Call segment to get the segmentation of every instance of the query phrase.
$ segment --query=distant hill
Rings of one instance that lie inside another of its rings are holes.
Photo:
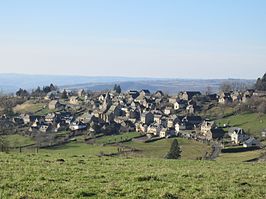
[[[217,92],[221,84],[225,82],[240,82],[247,85],[251,85],[255,83],[255,80],[231,79],[175,79],[159,78],[155,78],[121,77],[87,76],[70,76],[48,75],[38,75],[16,74],[0,74],[0,89],[5,92],[9,93],[13,93],[20,88],[22,88],[30,90],[39,86],[50,85],[48,84],[52,83],[58,86],[62,89],[78,89],[82,88],[94,91],[97,90],[104,90],[113,88],[114,84],[120,84],[123,91],[131,89],[141,90],[142,88],[148,89],[151,91],[161,90],[167,93],[172,94],[176,93],[183,90],[197,90],[202,92],[206,91],[207,87],[210,87],[213,92]]]
[[[239,83],[244,84],[248,86],[252,86],[255,82],[255,80],[251,80],[221,79],[212,79],[208,80],[198,79],[145,79],[147,80],[131,81],[120,81],[108,82],[104,83],[102,82],[96,83],[91,83],[71,85],[66,85],[61,88],[68,89],[81,89],[81,88],[94,91],[99,90],[104,90],[113,88],[114,84],[119,84],[123,91],[131,90],[135,90],[148,89],[152,92],[154,92],[157,90],[161,90],[169,94],[175,94],[178,92],[186,90],[195,91],[206,92],[208,87],[209,87],[212,92],[218,92],[221,84],[225,82],[234,83]]]

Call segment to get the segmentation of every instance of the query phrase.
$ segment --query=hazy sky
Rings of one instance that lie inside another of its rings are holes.
[[[182,78],[256,78],[266,72],[266,0],[260,0],[112,0],[7,0],[0,2],[0,73],[22,73],[88,75],[169,77]]]

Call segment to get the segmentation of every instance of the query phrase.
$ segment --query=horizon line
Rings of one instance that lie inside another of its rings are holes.
[[[146,79],[144,78],[152,79],[171,80],[175,79],[184,80],[255,80],[260,77],[254,78],[243,78],[237,77],[239,78],[234,77],[214,78],[199,78],[179,77],[160,77],[142,76],[135,76],[117,75],[86,75],[72,74],[74,75],[68,74],[49,74],[31,73],[1,73],[0,71],[0,75],[16,75],[35,76],[33,75],[40,76],[49,76],[54,77],[58,76],[63,77],[85,77],[83,78],[89,77],[87,78],[91,77],[98,78],[96,77],[105,78],[125,78]]]

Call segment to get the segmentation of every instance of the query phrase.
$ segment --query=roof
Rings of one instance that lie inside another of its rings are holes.
[[[229,129],[228,132],[229,135],[235,132],[237,134],[244,134],[244,130],[241,128],[237,127],[233,127]]]
[[[154,93],[157,94],[164,95],[164,93],[160,90],[158,90]]]
[[[215,124],[215,122],[214,121],[210,121],[204,120],[206,121],[203,121],[202,125],[204,125],[211,126]]]
[[[143,92],[146,94],[150,94],[150,91],[146,89],[144,89],[142,90],[140,91]]]
[[[145,112],[140,115],[142,116],[146,116],[148,114],[154,114],[149,111],[147,112]]]

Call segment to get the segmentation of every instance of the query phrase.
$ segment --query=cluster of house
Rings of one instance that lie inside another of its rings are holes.
[[[249,89],[244,92],[239,91],[221,92],[216,96],[220,104],[229,104],[235,102],[242,102],[244,103],[248,101],[252,96],[261,97],[266,97],[266,93],[264,92],[256,91],[253,89]]]
[[[73,116],[70,112],[61,111],[61,112],[48,113],[48,114],[44,116],[40,116],[28,114],[22,114],[18,116],[13,118],[12,120],[15,124],[23,126],[27,126],[29,127],[28,131],[30,132],[39,131],[44,133],[47,132],[55,132],[64,131],[73,128],[74,117]]]
[[[230,128],[228,134],[231,139],[231,142],[235,144],[241,144],[245,147],[250,147],[254,146],[258,147],[260,146],[260,142],[256,139],[254,137],[250,136],[249,135],[245,133],[244,129],[236,127],[232,127],[234,128]]]
[[[49,110],[58,110],[43,116],[38,116],[25,114],[12,118],[15,123],[29,126],[29,131],[36,131],[46,132],[51,131],[56,132],[64,130],[70,130],[75,131],[87,129],[88,133],[100,133],[113,134],[119,132],[127,132],[138,131],[150,137],[167,137],[177,135],[207,140],[218,139],[224,137],[224,131],[215,125],[215,122],[207,120],[194,114],[198,107],[196,96],[202,96],[201,92],[193,91],[180,92],[177,96],[169,96],[160,91],[152,93],[148,90],[137,91],[133,90],[123,93],[116,93],[115,91],[103,92],[97,92],[88,94],[82,89],[76,93],[68,92],[68,100],[60,99],[60,93],[55,91],[48,93],[45,99],[49,101],[48,106]],[[211,95],[206,95],[208,101],[214,101],[222,103],[222,99],[227,99],[232,98],[232,102],[236,99],[243,100],[251,96],[255,93],[249,90],[240,96],[235,93],[221,93],[219,96],[215,94]],[[67,111],[66,107],[79,107],[78,112]]]

